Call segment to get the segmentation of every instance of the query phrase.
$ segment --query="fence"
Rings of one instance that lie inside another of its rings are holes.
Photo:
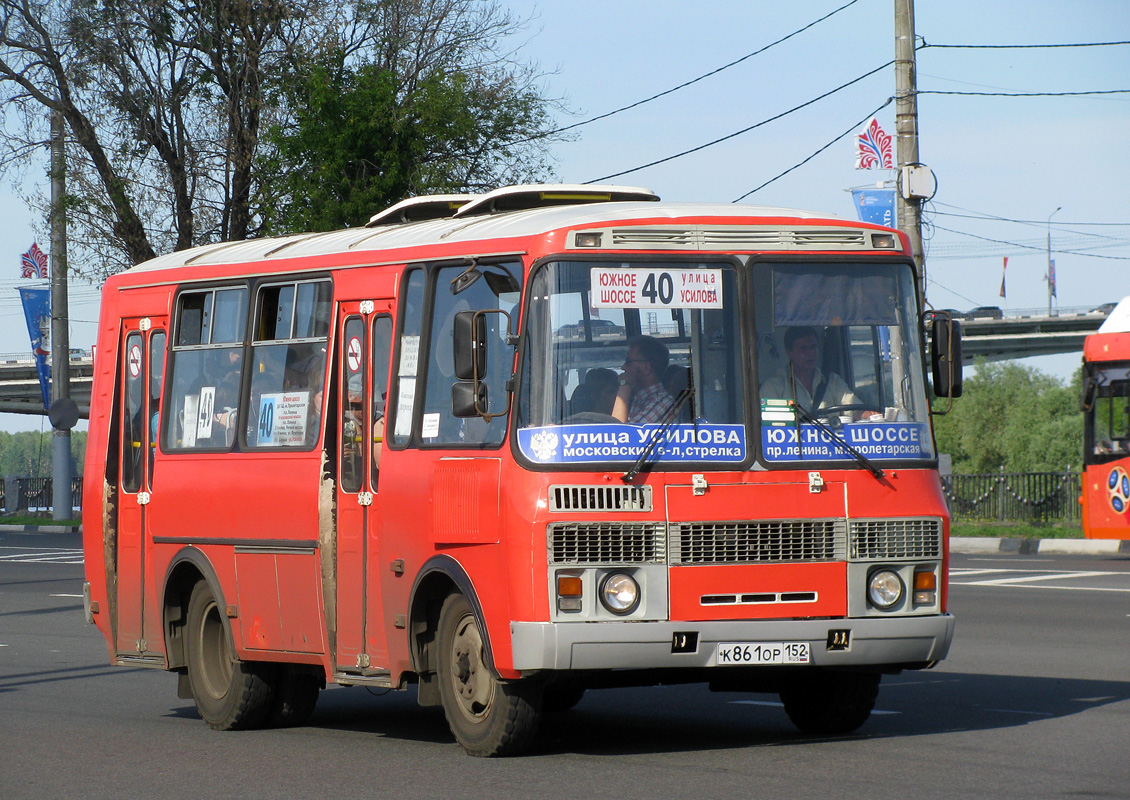
[[[1001,473],[991,474],[954,474],[942,477],[943,488],[953,521],[1077,522],[1081,520],[1081,509],[1078,501],[1081,491],[1081,474],[1076,472],[1034,473]],[[52,478],[17,478],[15,486],[9,485],[13,481],[0,479],[0,506],[11,512],[25,508],[30,512],[52,510]],[[72,507],[76,510],[81,507],[82,479],[80,475],[71,479]]]
[[[14,478],[0,479],[0,506],[9,513],[24,512],[30,513],[51,511],[53,506],[53,479],[49,477],[42,478],[18,477]],[[77,511],[81,508],[83,477],[77,476],[71,479],[71,500],[72,510]]]
[[[1063,472],[974,474],[955,474],[942,477],[943,487],[952,519],[957,522],[972,521],[1075,522],[1081,521],[1081,508],[1079,502],[1081,490],[1081,473]]]

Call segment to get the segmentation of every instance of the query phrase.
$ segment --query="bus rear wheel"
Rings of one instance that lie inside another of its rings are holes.
[[[452,733],[469,755],[486,757],[513,755],[528,748],[536,735],[541,711],[541,684],[530,681],[501,681],[486,661],[483,636],[470,604],[463,595],[454,594],[447,597],[440,613],[438,631],[439,658],[437,674],[442,705]]]
[[[269,725],[273,727],[298,727],[306,724],[314,712],[320,692],[323,687],[323,680],[317,675],[300,667],[285,667],[280,668],[276,684],[274,697],[269,718]]]
[[[816,670],[810,674],[798,677],[779,693],[787,715],[796,727],[804,733],[822,735],[840,735],[853,732],[869,718],[877,697],[881,677],[880,673],[843,672],[828,670]]]
[[[200,581],[194,588],[190,597],[187,618],[187,664],[189,681],[196,706],[203,720],[212,728],[218,730],[234,730],[256,728],[265,722],[273,702],[273,673],[269,665],[241,661],[236,657],[222,612],[211,589],[206,582]]]

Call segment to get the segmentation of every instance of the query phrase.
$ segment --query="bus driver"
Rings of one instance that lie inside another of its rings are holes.
[[[855,405],[860,402],[846,382],[836,373],[823,374],[818,365],[820,353],[817,331],[812,326],[788,327],[784,337],[784,345],[789,362],[787,367],[761,385],[761,397],[795,399],[803,409],[814,412],[818,409],[847,405]]]

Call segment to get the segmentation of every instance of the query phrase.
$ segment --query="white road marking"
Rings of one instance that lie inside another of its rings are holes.
[[[0,550],[17,551],[13,553],[0,553],[0,562],[15,563],[43,563],[84,564],[83,552],[82,548],[58,548],[34,550],[18,547],[0,547]]]
[[[1071,579],[1122,574],[1117,572],[1101,571],[1080,571],[1076,572],[1043,570],[1043,574],[1006,578],[1000,578],[989,580],[962,582],[966,585],[1002,585],[1028,583],[1040,581]]]

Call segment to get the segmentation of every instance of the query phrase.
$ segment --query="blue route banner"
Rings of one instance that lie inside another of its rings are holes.
[[[931,441],[926,424],[913,422],[858,422],[843,424],[838,432],[850,445],[863,455],[871,459],[926,458],[931,456]],[[765,460],[771,462],[803,460],[823,461],[852,459],[851,455],[824,431],[814,425],[802,424],[799,431],[792,425],[763,425],[762,430],[762,447]]]
[[[30,289],[26,288],[19,288],[31,344],[41,388],[44,409],[48,411],[50,404],[50,366],[47,359],[50,354],[50,335],[51,325],[50,302],[50,290],[45,288]]]
[[[662,426],[654,424],[634,425],[609,423],[605,424],[567,425],[524,428],[518,430],[518,448],[526,458],[539,463],[572,464],[598,462],[633,463],[644,451]],[[745,460],[747,453],[745,425],[699,424],[682,423],[671,426],[655,445],[651,455],[653,461],[736,463]]]
[[[878,188],[869,188],[865,189],[852,189],[853,201],[861,221],[882,225],[889,227],[895,227],[895,200],[894,189]]]

